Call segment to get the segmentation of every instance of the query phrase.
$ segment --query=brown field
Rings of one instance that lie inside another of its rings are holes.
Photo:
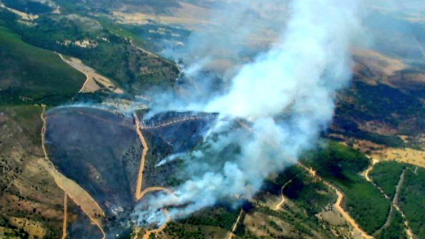
[[[378,162],[385,161],[395,161],[409,164],[424,168],[425,168],[425,150],[419,150],[408,148],[393,148],[382,145],[377,144],[366,140],[350,139],[344,138],[347,143],[349,141],[354,142],[353,147],[361,151],[374,161]]]
[[[374,159],[378,161],[396,161],[404,163],[410,164],[424,168],[425,168],[425,151],[421,151],[413,149],[407,148],[402,149],[396,148],[386,148],[384,149],[375,151],[368,155],[373,159]]]
[[[394,74],[396,72],[404,69],[408,66],[401,60],[389,57],[377,52],[371,50],[361,49],[353,49],[353,55],[361,59],[361,62],[370,68],[385,76],[389,76]]]
[[[179,3],[181,7],[176,9],[172,15],[159,15],[137,12],[129,13],[121,11],[116,11],[112,12],[112,17],[116,19],[119,23],[130,24],[136,24],[140,25],[148,23],[149,20],[152,20],[162,24],[178,24],[183,25],[190,30],[194,30],[198,29],[203,26],[212,24],[209,17],[211,13],[209,9],[182,2]]]

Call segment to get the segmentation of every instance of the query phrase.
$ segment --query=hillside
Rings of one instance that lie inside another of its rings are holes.
[[[373,41],[350,48],[348,58],[352,59],[352,74],[345,88],[332,92],[315,91],[313,80],[287,91],[277,91],[281,81],[264,90],[263,86],[269,77],[282,76],[265,72],[287,67],[291,73],[300,70],[297,80],[284,82],[288,86],[295,85],[315,71],[298,64],[299,55],[315,50],[308,47],[286,59],[294,64],[268,66],[257,71],[250,68],[259,61],[270,58],[279,61],[280,57],[272,58],[285,46],[279,42],[281,25],[291,18],[290,6],[272,0],[244,10],[245,2],[234,1],[151,0],[0,0],[0,173],[0,238],[58,239],[129,238],[194,239],[258,239],[263,238],[354,239],[425,239],[424,223],[425,131],[425,23],[420,13],[394,13],[385,8],[369,7],[363,26]],[[244,91],[214,110],[203,105],[238,87],[231,84],[238,72],[243,72]],[[244,117],[221,113],[227,107],[242,111],[255,109],[263,99],[266,104],[251,116]],[[311,118],[318,119],[334,107],[336,111],[315,130]],[[330,108],[308,97],[329,95]],[[265,116],[274,101],[288,106]],[[333,76],[326,68],[318,78]],[[247,94],[249,105],[237,105]],[[328,84],[324,81],[317,85],[322,90],[327,90]],[[248,81],[254,76],[262,82]],[[275,49],[269,56],[266,52],[269,48]],[[305,37],[313,30],[296,36]],[[288,102],[279,99],[290,95]],[[232,18],[222,17],[231,12]]]
[[[0,43],[2,46],[2,50],[0,54],[0,76],[1,99],[2,104],[14,104],[22,102],[35,103],[40,103],[58,100],[58,104],[62,97],[70,96],[77,93],[82,86],[85,80],[85,76],[63,62],[57,54],[28,44],[22,41],[19,35],[4,27],[0,27]]]

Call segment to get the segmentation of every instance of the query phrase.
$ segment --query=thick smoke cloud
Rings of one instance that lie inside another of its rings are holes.
[[[250,63],[243,66],[233,78],[227,92],[213,98],[204,104],[190,105],[185,109],[194,109],[206,112],[217,112],[220,116],[216,125],[208,134],[202,147],[196,151],[188,153],[182,157],[187,167],[181,175],[191,175],[184,183],[174,189],[174,195],[163,194],[153,197],[136,208],[135,215],[139,224],[164,222],[164,218],[158,214],[158,209],[170,206],[169,213],[172,218],[184,217],[203,208],[214,205],[220,200],[225,200],[237,202],[237,198],[251,198],[260,188],[264,180],[272,174],[281,171],[287,166],[295,163],[300,154],[314,145],[319,133],[327,127],[333,117],[334,107],[334,98],[337,91],[349,83],[352,65],[350,50],[353,44],[362,33],[361,20],[361,2],[357,0],[348,1],[332,0],[293,0],[288,6],[290,14],[288,20],[280,29],[285,29],[279,36],[269,51],[258,56]],[[227,120],[241,118],[250,122],[251,130],[238,126],[237,121]],[[287,4],[283,0],[273,2]],[[255,4],[261,1],[247,1]]]
[[[187,63],[192,63],[197,68],[208,65],[220,58],[226,63],[231,62],[241,62],[243,57],[253,51],[253,44],[259,44],[257,39],[263,39],[263,45],[273,41],[278,33],[282,31],[285,26],[284,23],[287,17],[287,1],[275,0],[251,1],[226,1],[226,3],[218,2],[212,4],[212,8],[216,10],[210,13],[211,20],[210,24],[205,26],[201,31],[196,31],[189,37],[186,48],[181,51],[175,50],[166,51],[169,57],[181,59]],[[197,71],[191,71],[192,66],[184,71],[191,76],[196,76]]]

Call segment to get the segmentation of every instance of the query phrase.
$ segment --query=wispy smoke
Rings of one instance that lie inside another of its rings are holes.
[[[160,194],[146,202],[142,213],[141,207],[135,210],[139,223],[164,222],[163,218],[152,217],[161,208],[170,206],[169,212],[172,218],[184,217],[205,207],[212,206],[220,200],[237,201],[236,198],[251,198],[260,188],[264,180],[272,174],[281,171],[287,166],[295,163],[300,154],[314,145],[319,133],[327,127],[333,117],[334,107],[334,97],[337,91],[349,84],[352,64],[349,50],[362,32],[361,21],[361,2],[357,0],[348,1],[334,0],[293,0],[288,6],[290,14],[287,22],[282,22],[280,29],[285,29],[279,36],[269,51],[255,58],[253,62],[245,65],[233,78],[227,92],[210,100],[205,104],[189,107],[206,112],[219,112],[220,120],[207,136],[201,148],[182,157],[186,166],[184,175],[192,175],[183,183],[174,189],[175,195]],[[243,118],[250,122],[252,130],[241,127],[234,121],[227,121],[223,118]],[[273,3],[283,5],[287,1],[280,0]],[[247,1],[252,4],[258,1]],[[232,19],[237,22],[242,19]],[[238,30],[235,25],[234,31]]]

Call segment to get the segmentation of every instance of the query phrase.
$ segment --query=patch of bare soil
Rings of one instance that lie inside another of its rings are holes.
[[[258,212],[252,212],[254,213],[247,214],[244,219],[243,223],[248,231],[258,237],[263,237],[268,238],[272,234],[278,236],[282,236],[291,237],[296,236],[296,229],[291,225],[283,220],[279,218],[268,215]],[[280,227],[283,231],[279,231],[270,224],[273,222]]]
[[[396,148],[388,147],[384,145],[380,145],[366,140],[350,139],[346,138],[342,136],[343,139],[347,142],[353,142],[353,148],[357,149],[361,151],[374,161],[378,162],[385,161],[395,161],[409,164],[424,168],[425,168],[425,150],[419,150],[408,148]]]
[[[17,15],[23,20],[27,21],[31,21],[35,20],[39,18],[39,16],[37,15],[30,14],[23,12],[10,8],[6,7],[3,3],[0,2],[0,7],[3,8],[4,8],[13,13]]]
[[[125,92],[116,86],[111,80],[99,74],[93,69],[84,64],[80,59],[71,57],[65,57],[59,54],[62,60],[74,68],[86,75],[86,80],[79,92],[94,92],[100,90],[108,90],[120,94]]]
[[[325,210],[316,215],[319,218],[324,221],[329,223],[330,224],[335,226],[339,226],[346,225],[346,221],[342,215],[339,212],[332,208],[333,209],[327,210]]]
[[[353,56],[356,63],[354,70],[355,75],[362,81],[371,85],[384,84],[397,88],[416,90],[425,88],[425,75],[421,72],[407,70],[411,67],[400,59],[393,58],[371,50],[361,49],[353,49]],[[424,48],[419,41],[415,39],[419,51],[423,54],[425,60],[425,52]]]
[[[407,66],[402,60],[396,59],[371,50],[361,49],[355,49],[353,52],[354,57],[368,67],[377,73],[387,76],[393,75],[396,72],[405,69]]]
[[[136,12],[130,13],[127,11],[116,11],[112,12],[112,17],[116,19],[119,23],[128,24],[139,24],[137,25],[145,24],[152,20],[162,24],[177,24],[184,25],[189,29],[193,30],[198,29],[203,26],[211,24],[210,14],[211,14],[210,10],[206,8],[197,6],[189,3],[179,2],[181,7],[177,8],[172,14],[165,15],[161,15],[149,13]]]
[[[372,120],[370,121],[358,122],[359,129],[362,131],[372,133],[383,135],[394,135],[398,133],[398,129],[384,122],[376,120]]]

